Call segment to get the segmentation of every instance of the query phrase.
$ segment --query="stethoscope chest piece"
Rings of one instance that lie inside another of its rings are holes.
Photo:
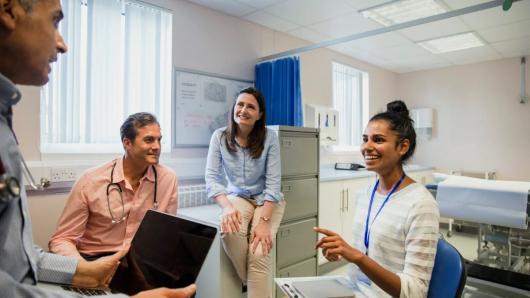
[[[121,223],[127,219],[127,215],[125,211],[125,205],[123,199],[123,192],[121,186],[117,183],[114,182],[113,177],[115,167],[117,162],[114,162],[111,172],[110,179],[110,183],[107,185],[106,192],[107,205],[112,224]],[[120,200],[121,206],[121,213],[119,217],[115,215],[112,211],[110,196],[111,192],[118,192]],[[154,184],[153,205],[153,209],[156,210],[158,209],[157,192],[157,181],[158,183],[156,168],[152,166],[155,178]]]
[[[8,201],[12,198],[15,198],[20,196],[21,190],[20,184],[18,180],[14,177],[10,177],[4,174],[0,176],[0,200],[4,202]]]

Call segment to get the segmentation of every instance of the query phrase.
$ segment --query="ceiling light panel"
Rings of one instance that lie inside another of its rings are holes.
[[[385,26],[389,26],[423,18],[442,13],[447,12],[447,9],[439,1],[433,0],[402,0],[400,1],[393,1],[388,3],[363,10],[360,11],[363,16],[371,19]]]
[[[473,32],[468,32],[466,33],[435,39],[419,42],[417,44],[435,54],[455,51],[477,47],[485,45],[483,41]]]

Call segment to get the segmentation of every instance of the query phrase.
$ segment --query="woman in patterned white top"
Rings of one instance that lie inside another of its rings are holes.
[[[365,130],[361,150],[368,170],[376,172],[378,176],[377,182],[369,186],[367,190],[359,195],[355,210],[353,230],[353,242],[347,243],[335,232],[315,227],[316,231],[325,235],[316,245],[321,248],[324,255],[330,262],[344,258],[351,263],[349,278],[358,297],[426,297],[435,257],[438,237],[439,213],[437,203],[425,187],[407,176],[403,169],[403,163],[411,157],[415,149],[416,139],[413,123],[406,105],[401,101],[395,101],[387,104],[387,110],[372,117]]]

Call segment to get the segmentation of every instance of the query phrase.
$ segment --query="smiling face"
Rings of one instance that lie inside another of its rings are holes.
[[[151,165],[158,164],[161,150],[161,141],[162,137],[160,128],[158,124],[153,123],[136,129],[138,130],[134,141],[124,137],[123,144],[128,158],[130,158],[138,165],[148,166]]]
[[[15,83],[40,86],[48,82],[51,69],[50,64],[56,61],[58,53],[63,53],[67,51],[66,45],[58,30],[59,23],[63,17],[61,5],[59,0],[38,0],[31,10],[27,11],[20,5],[19,1],[0,0],[1,7],[0,14],[0,21],[2,38],[0,46],[4,60],[1,64],[1,71]]]
[[[367,170],[370,170],[382,175],[390,172],[398,167],[401,167],[401,159],[409,149],[409,141],[406,139],[399,141],[397,135],[391,130],[388,122],[384,120],[375,120],[368,123],[363,135],[363,142],[361,146],[361,152],[365,161]]]
[[[257,99],[253,95],[246,93],[241,93],[237,99],[234,107],[233,118],[236,123],[240,127],[252,128],[254,125],[262,116]]]

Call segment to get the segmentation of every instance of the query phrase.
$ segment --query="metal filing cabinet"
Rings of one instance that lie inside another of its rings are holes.
[[[277,233],[276,242],[276,249],[274,256],[275,277],[317,276],[317,252],[314,247],[317,240],[317,234],[311,229],[318,224],[319,162],[319,133],[317,129],[311,128],[283,126],[268,126],[276,132],[279,138],[281,159],[282,177],[282,184],[281,189],[287,203],[283,219]],[[276,297],[281,297],[281,291],[277,288]]]

